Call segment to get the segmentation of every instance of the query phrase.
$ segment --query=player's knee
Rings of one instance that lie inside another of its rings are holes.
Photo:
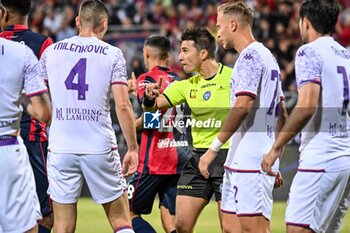
[[[179,233],[192,233],[193,231],[193,226],[189,226],[191,225],[185,222],[186,221],[176,220],[175,223],[176,232]]]

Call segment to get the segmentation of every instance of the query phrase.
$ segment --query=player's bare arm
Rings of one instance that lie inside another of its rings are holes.
[[[262,169],[270,175],[276,175],[271,169],[276,159],[281,156],[281,149],[294,137],[301,131],[308,122],[316,110],[318,102],[320,90],[321,89],[319,84],[311,83],[307,83],[302,86],[299,91],[299,96],[297,104],[286,123],[278,135],[274,144],[270,151],[265,155],[261,165]]]
[[[283,100],[281,100],[280,105],[280,114],[277,121],[275,132],[275,136],[277,139],[277,136],[284,126],[287,119],[288,115],[286,108],[285,101]],[[277,172],[275,180],[274,188],[278,188],[282,186],[284,182],[281,172]],[[284,150],[284,147],[283,147],[280,152],[282,156],[282,154]]]
[[[162,78],[160,78],[159,83],[151,83],[146,85],[146,90],[144,94],[144,102],[142,107],[144,111],[154,111],[158,109],[165,109],[171,107],[170,105],[163,95],[160,95],[160,89],[162,82]]]
[[[128,150],[124,158],[123,163],[122,170],[125,176],[129,176],[136,171],[138,163],[138,147],[136,137],[135,123],[134,119],[133,110],[129,99],[127,86],[120,84],[112,85],[112,89],[115,100],[115,106],[117,117],[126,140],[128,146]],[[127,164],[129,167],[127,171],[127,167],[126,169]]]
[[[230,110],[226,119],[220,132],[215,140],[219,140],[219,142],[222,145],[227,142],[227,141],[239,127],[244,120],[248,114],[252,106],[254,100],[252,97],[243,95],[245,96],[238,96],[233,107]],[[205,154],[200,158],[199,165],[199,169],[201,173],[205,178],[209,177],[208,167],[215,158],[217,150],[210,147]]]
[[[48,123],[51,119],[51,106],[49,97],[47,93],[44,94],[35,96],[29,98],[26,109],[28,113],[36,119],[42,122]]]

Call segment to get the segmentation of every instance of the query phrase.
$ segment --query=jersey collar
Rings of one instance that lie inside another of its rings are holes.
[[[26,30],[30,29],[28,27],[28,26],[20,24],[14,24],[16,25],[11,25],[6,27],[5,30],[6,31],[14,31],[14,32]]]
[[[152,68],[151,71],[157,71],[158,70],[167,72],[171,72],[172,70],[170,67],[156,66]]]

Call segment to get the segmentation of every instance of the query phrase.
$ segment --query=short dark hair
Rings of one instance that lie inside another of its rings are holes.
[[[300,11],[300,18],[302,19],[305,17],[310,21],[314,29],[318,32],[322,34],[327,34],[331,33],[335,31],[335,26],[337,22],[339,11],[339,6],[336,0],[307,0],[302,3]]]
[[[108,11],[106,7],[102,1],[98,0],[86,0],[81,4],[79,14],[80,19],[82,24],[86,23],[90,24],[94,27],[92,28],[97,28],[100,26],[102,19],[107,18],[108,20]]]
[[[164,60],[168,58],[169,57],[170,49],[170,41],[166,37],[159,35],[151,35],[146,39],[144,44],[145,46],[149,46],[155,48],[159,50],[159,55],[160,59]]]
[[[208,57],[211,59],[215,58],[216,42],[215,38],[214,38],[206,28],[202,27],[195,27],[193,28],[189,28],[185,29],[181,36],[181,41],[193,41],[197,51],[204,49],[208,51]]]
[[[31,7],[31,0],[1,0],[0,3],[1,4],[2,4],[4,8],[9,9],[22,15],[23,16],[25,16],[29,14]]]

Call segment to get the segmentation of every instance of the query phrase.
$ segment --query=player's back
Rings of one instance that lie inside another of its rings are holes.
[[[233,70],[232,81],[232,87],[233,91],[231,105],[233,105],[239,95],[248,95],[255,99],[253,103],[252,107],[247,116],[231,139],[231,148],[229,153],[229,157],[226,162],[226,166],[236,169],[253,169],[260,170],[260,164],[263,154],[267,152],[274,142],[274,134],[277,118],[280,99],[283,95],[281,89],[280,70],[277,61],[269,50],[262,43],[254,42],[242,51]],[[256,146],[252,147],[250,143],[254,141]],[[279,165],[276,162],[276,167]]]
[[[50,133],[49,147],[52,152],[63,153],[97,154],[102,153],[106,153],[116,146],[116,141],[114,131],[112,127],[110,115],[109,103],[111,88],[111,84],[127,84],[126,79],[125,60],[121,50],[93,37],[81,37],[77,36],[66,40],[56,43],[48,48],[43,55],[41,63],[46,74],[48,81],[51,94],[53,109],[53,118]]]
[[[20,102],[19,100],[21,96],[23,87],[28,95],[35,95],[37,90],[38,91],[46,90],[42,83],[31,82],[29,78],[26,79],[26,74],[30,74],[32,75],[27,77],[33,77],[38,76],[38,72],[37,61],[32,51],[24,45],[0,38],[0,82],[1,83],[0,88],[0,135],[10,134],[16,132],[19,128],[21,113]]]
[[[350,120],[348,107],[350,90],[349,89],[350,82],[349,78],[350,72],[350,52],[339,44],[331,37],[326,36],[318,39],[299,48],[296,60],[296,72],[298,85],[299,89],[303,84],[310,82],[321,84],[320,97],[316,112],[302,132],[302,139],[301,150],[303,159],[308,154],[324,154],[325,156],[319,157],[315,156],[311,159],[314,163],[321,162],[322,158],[328,160],[343,155],[350,155],[350,136],[349,132],[350,126],[349,124]]]

